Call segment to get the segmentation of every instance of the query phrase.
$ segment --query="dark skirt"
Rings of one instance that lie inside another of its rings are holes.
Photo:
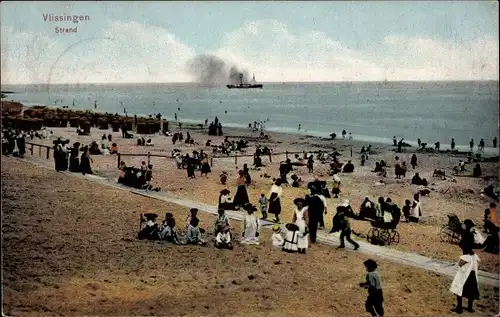
[[[88,157],[82,156],[81,159],[80,170],[83,175],[88,174],[93,174],[90,163],[90,159]]]
[[[475,272],[471,271],[464,285],[462,293],[462,297],[464,297],[468,299],[469,300],[475,300],[479,299],[480,293],[479,295],[478,285]]]
[[[201,171],[202,174],[207,174],[211,172],[211,169],[209,164],[208,163],[204,163],[202,166]]]
[[[219,209],[228,210],[235,210],[235,206],[236,207],[234,203],[219,203],[218,207]]]
[[[80,166],[78,157],[72,157],[74,158],[70,158],[69,171],[72,172],[79,172],[80,168]]]
[[[269,206],[268,213],[276,215],[279,215],[281,212],[281,208],[280,199],[278,198],[276,193],[272,193],[269,202],[270,200]]]
[[[249,203],[249,199],[247,191],[245,185],[240,185],[237,187],[237,191],[236,193],[233,201],[235,206],[243,206],[248,203]]]

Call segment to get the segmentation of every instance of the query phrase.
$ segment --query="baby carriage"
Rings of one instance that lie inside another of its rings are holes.
[[[379,241],[385,244],[390,245],[391,243],[398,244],[400,239],[400,236],[396,229],[398,222],[393,221],[389,222],[386,222],[382,219],[379,220],[371,221],[372,226],[369,230],[367,234],[367,240],[370,242],[375,241]]]

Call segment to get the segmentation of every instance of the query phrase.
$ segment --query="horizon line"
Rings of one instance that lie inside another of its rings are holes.
[[[448,80],[359,80],[327,81],[276,81],[258,82],[262,84],[296,84],[319,83],[406,83],[428,83],[432,82],[436,83],[443,82],[499,82],[499,79],[460,79],[454,80],[450,79]],[[5,83],[7,84],[0,83],[0,86],[30,86],[65,85],[126,85],[149,84],[169,84],[173,85],[180,84],[190,84],[208,87],[225,87],[225,84],[217,85],[208,85],[201,83],[189,81],[181,81],[177,82],[121,82],[117,83],[109,82],[97,82],[75,83],[49,83],[51,84],[43,83]]]

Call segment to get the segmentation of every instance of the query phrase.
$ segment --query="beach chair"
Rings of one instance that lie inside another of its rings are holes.
[[[462,224],[459,218],[456,214],[451,213],[447,215],[448,219],[448,223],[442,226],[440,233],[441,240],[444,242],[455,243],[459,243],[462,233]]]

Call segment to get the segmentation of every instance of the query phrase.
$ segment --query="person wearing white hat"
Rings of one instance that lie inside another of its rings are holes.
[[[273,229],[273,233],[271,239],[272,241],[272,245],[275,247],[282,247],[284,243],[284,240],[281,234],[281,229],[279,225],[274,225],[272,231]]]

